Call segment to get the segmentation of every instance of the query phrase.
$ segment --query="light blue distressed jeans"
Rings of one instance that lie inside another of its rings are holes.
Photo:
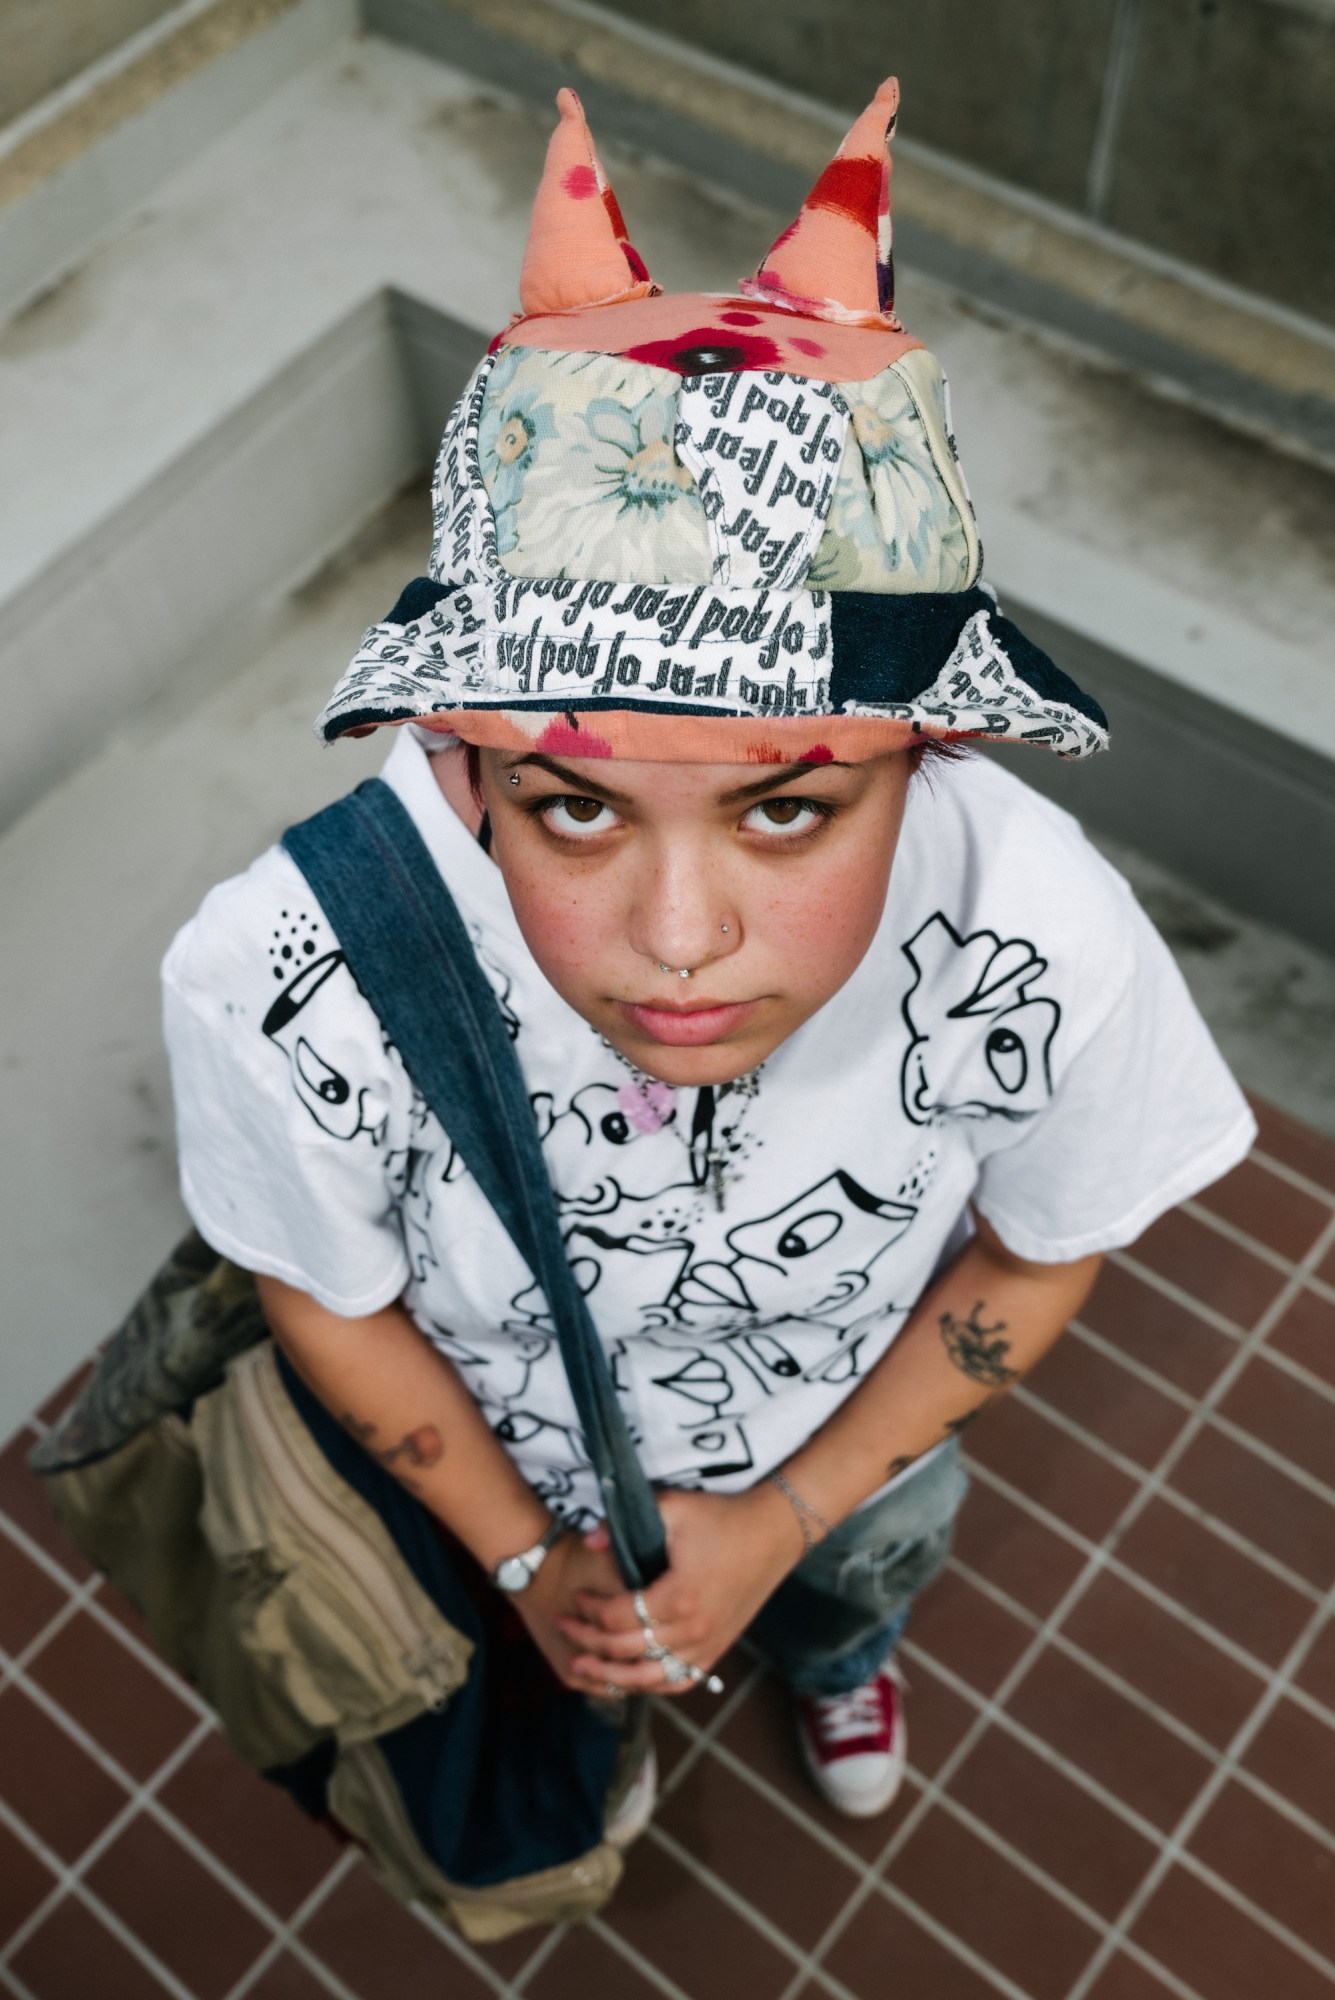
[[[939,1574],[948,1557],[955,1518],[968,1486],[954,1438],[932,1459],[885,1496],[852,1514],[814,1548],[771,1596],[745,1635],[772,1670],[796,1692],[819,1695],[844,1694],[873,1676],[891,1654],[906,1625],[914,1598]]]

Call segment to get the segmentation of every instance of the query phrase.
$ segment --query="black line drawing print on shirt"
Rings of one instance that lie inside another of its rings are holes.
[[[936,912],[902,948],[916,975],[901,1008],[910,1037],[901,1072],[902,1101],[907,1117],[920,1126],[943,1116],[1024,1120],[1041,1110],[1051,1097],[1050,1050],[1061,1016],[1056,1000],[1032,995],[1029,989],[1047,970],[1047,962],[1026,939],[1005,940],[989,929],[961,937],[942,913]]]
[[[749,1324],[757,1327],[799,1314],[804,1318],[839,1321],[869,1288],[871,1271],[882,1255],[902,1238],[917,1214],[916,1204],[876,1196],[840,1168],[769,1214],[731,1227],[724,1238],[733,1254],[729,1261],[706,1260],[687,1268],[669,1300],[674,1321],[693,1328],[722,1320],[724,1332]]]
[[[337,1140],[350,1141],[364,1131],[378,1144],[385,1130],[385,1113],[368,1120],[367,1106],[372,1094],[369,1077],[364,1083],[344,1073],[330,1057],[348,1043],[346,1023],[349,1007],[363,1002],[342,952],[335,950],[313,960],[281,991],[264,1017],[261,1030],[287,1056],[296,1093],[318,1126]]]

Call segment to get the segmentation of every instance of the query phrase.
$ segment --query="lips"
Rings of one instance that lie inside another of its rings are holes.
[[[644,1037],[661,1045],[679,1047],[700,1047],[723,1040],[752,1016],[759,1001],[742,1003],[696,1003],[687,1008],[620,1002],[620,1010],[628,1022]]]

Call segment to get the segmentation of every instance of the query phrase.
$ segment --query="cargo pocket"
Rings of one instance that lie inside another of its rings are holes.
[[[466,1678],[473,1643],[449,1624],[411,1572],[379,1517],[329,1466],[282,1386],[271,1345],[265,1344],[232,1363],[225,1386],[197,1403],[190,1427],[203,1471],[202,1535],[230,1586],[228,1614],[236,1639],[259,1680],[306,1726],[312,1741],[331,1736],[344,1746],[368,1741],[442,1705]]]

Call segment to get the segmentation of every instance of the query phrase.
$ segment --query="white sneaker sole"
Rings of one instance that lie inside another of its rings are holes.
[[[641,1766],[613,1820],[605,1827],[604,1836],[606,1842],[619,1850],[625,1850],[644,1832],[650,1821],[656,1801],[658,1782],[658,1773],[655,1749],[651,1743]]]
[[[799,1723],[797,1732],[803,1761],[816,1790],[832,1808],[848,1818],[870,1818],[885,1812],[893,1802],[902,1784],[906,1765],[906,1726],[901,1712],[897,1717],[895,1729],[887,1759],[888,1770],[884,1779],[874,1790],[862,1791],[841,1788],[833,1780],[830,1770],[820,1763],[810,1745],[806,1729]]]

